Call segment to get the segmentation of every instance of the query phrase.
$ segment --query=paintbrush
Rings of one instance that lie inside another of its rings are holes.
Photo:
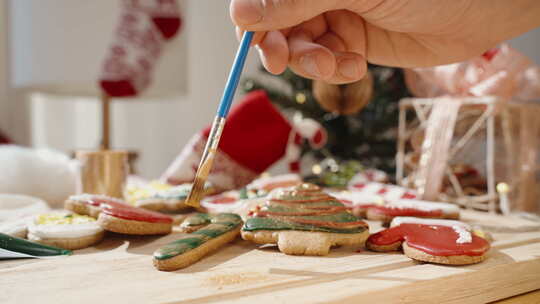
[[[230,73],[220,102],[216,116],[212,124],[211,130],[199,165],[195,177],[192,188],[185,202],[188,205],[197,208],[199,208],[202,197],[205,191],[204,186],[212,167],[213,161],[217,152],[219,142],[225,123],[227,114],[228,114],[245,62],[253,35],[253,32],[245,32],[242,39],[238,50]]]

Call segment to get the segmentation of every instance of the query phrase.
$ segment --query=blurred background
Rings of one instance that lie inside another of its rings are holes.
[[[116,0],[0,0],[0,119],[0,132],[8,136],[13,143],[35,147],[48,147],[70,153],[78,149],[99,147],[100,109],[97,81],[102,61],[112,40],[120,9],[120,2]],[[235,52],[238,45],[228,11],[228,1],[199,0],[180,0],[179,4],[182,21],[181,29],[164,50],[154,72],[155,76],[149,89],[136,98],[112,101],[111,145],[115,148],[127,149],[138,152],[137,169],[141,176],[151,178],[159,176],[172,161],[192,136],[212,120]],[[540,64],[540,28],[510,41],[510,44]],[[251,52],[245,71],[246,75],[255,75],[259,72],[256,52]]]

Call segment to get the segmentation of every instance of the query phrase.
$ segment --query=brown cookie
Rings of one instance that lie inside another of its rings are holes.
[[[186,267],[196,262],[211,252],[216,250],[225,244],[235,239],[238,235],[242,225],[242,220],[238,215],[229,213],[221,213],[216,215],[198,214],[186,219],[186,222],[200,223],[201,219],[205,223],[201,225],[190,225],[191,229],[200,228],[193,232],[184,235],[179,239],[164,246],[155,251],[153,257],[153,264],[158,270],[167,271],[172,271]]]
[[[66,207],[86,214],[97,215],[98,219],[98,223],[103,229],[118,233],[140,235],[165,234],[170,233],[172,229],[173,219],[169,216],[129,205],[120,200],[104,196],[84,194],[86,195],[71,196],[66,202]]]
[[[484,260],[490,247],[489,242],[485,239],[471,232],[470,227],[462,222],[449,220],[441,220],[423,219],[408,217],[396,218],[392,223],[390,228],[381,231],[370,236],[366,243],[366,247],[371,250],[380,252],[395,251],[402,248],[405,255],[410,258],[415,260],[433,263],[455,265],[461,265],[477,263]]]
[[[293,255],[306,255],[321,256],[328,255],[331,247],[343,245],[363,245],[368,237],[370,233],[366,230],[360,233],[345,234],[345,233],[312,232],[304,231],[268,231],[260,230],[258,231],[242,231],[241,235],[244,240],[252,241],[257,244],[277,244],[280,251],[286,254]]]

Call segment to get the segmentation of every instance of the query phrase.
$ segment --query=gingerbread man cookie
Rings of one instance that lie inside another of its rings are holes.
[[[271,193],[262,207],[258,207],[251,212],[241,231],[242,238],[260,244],[277,243],[279,250],[284,253],[295,255],[327,255],[331,247],[337,245],[363,245],[369,233],[367,224],[348,212],[346,207],[335,198],[325,193],[316,185],[305,183],[295,187]]]
[[[235,239],[238,235],[242,224],[242,220],[238,215],[229,213],[221,213],[216,215],[198,214],[188,218],[181,224],[185,228],[189,228],[190,233],[185,235],[181,238],[162,247],[154,252],[153,258],[154,266],[158,269],[164,271],[172,271],[186,267],[196,262],[211,252],[216,250],[223,245]]]
[[[166,234],[171,232],[173,220],[171,217],[160,213],[131,206],[121,200],[101,195],[84,194],[72,196],[65,202],[65,208],[74,212],[91,216],[98,218],[98,224],[105,230],[118,233],[138,235],[143,235]]]
[[[381,252],[394,251],[402,248],[406,256],[412,259],[433,263],[455,265],[461,265],[477,263],[482,261],[486,258],[486,254],[490,248],[489,242],[485,239],[471,232],[471,227],[463,222],[451,220],[425,219],[410,217],[397,217],[391,222],[391,227],[371,235],[367,240],[366,245],[368,249]]]

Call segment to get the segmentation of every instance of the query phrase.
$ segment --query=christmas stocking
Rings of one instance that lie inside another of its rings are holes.
[[[135,96],[150,84],[152,71],[159,56],[166,40],[172,38],[180,28],[181,22],[177,5],[175,0],[123,0],[120,21],[117,27],[114,40],[105,58],[100,78],[100,86],[106,94],[112,97],[124,97]]]
[[[299,146],[303,138],[301,134],[272,104],[264,91],[254,91],[243,98],[230,112],[221,137],[219,148],[211,173],[208,179],[218,190],[226,190],[235,189],[245,186],[277,161],[284,158],[288,161],[292,169],[296,169],[300,155]],[[209,127],[195,135],[163,175],[163,179],[170,183],[177,184],[192,182],[198,166],[210,131]],[[318,138],[318,134],[313,136]]]

